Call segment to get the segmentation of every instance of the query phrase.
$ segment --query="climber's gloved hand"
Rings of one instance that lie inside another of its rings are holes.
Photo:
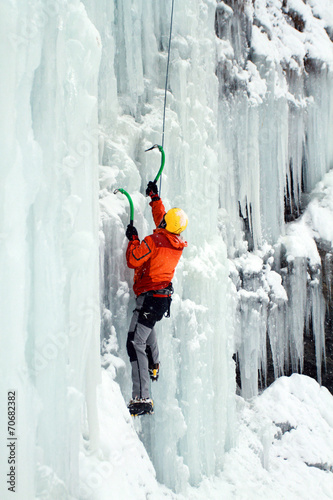
[[[137,230],[133,225],[129,224],[127,227],[126,233],[126,237],[127,237],[129,241],[134,241],[132,240],[138,239],[138,234]]]
[[[158,188],[156,182],[150,181],[149,180],[146,191],[146,195],[151,197],[152,199],[156,197],[158,197]]]

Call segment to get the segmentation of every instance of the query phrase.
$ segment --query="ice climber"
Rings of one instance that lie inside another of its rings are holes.
[[[149,378],[156,381],[159,375],[159,352],[154,324],[170,314],[171,296],[173,292],[172,279],[183,250],[188,245],[179,234],[186,229],[188,218],[184,211],[179,208],[173,208],[166,213],[163,203],[158,194],[158,189],[155,182],[150,181],[145,192],[151,199],[152,213],[156,229],[140,243],[137,230],[134,226],[129,224],[126,231],[126,235],[129,240],[126,255],[128,267],[135,269],[133,289],[136,296],[136,307],[130,324],[127,341],[127,351],[130,359],[132,372],[132,398],[128,406],[131,415],[141,415],[147,413],[153,413],[153,404],[149,394]]]

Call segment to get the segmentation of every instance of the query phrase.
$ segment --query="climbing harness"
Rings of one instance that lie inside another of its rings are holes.
[[[134,207],[132,199],[128,192],[121,188],[119,188],[114,190],[114,194],[116,194],[119,192],[120,192],[126,196],[129,202],[130,208],[130,225],[133,226],[134,220]]]
[[[173,22],[174,0],[172,0],[171,16],[170,23],[169,43],[168,46],[168,54],[166,74],[165,84],[164,101],[163,117],[162,126],[162,145],[155,144],[154,146],[144,151],[146,152],[156,148],[160,150],[162,156],[161,161],[161,165],[157,175],[154,180],[156,184],[160,177],[160,183],[159,192],[161,192],[161,187],[162,179],[161,175],[164,167],[165,159],[165,154],[163,148],[164,144],[165,124],[166,107],[168,79],[170,59],[171,45]]]

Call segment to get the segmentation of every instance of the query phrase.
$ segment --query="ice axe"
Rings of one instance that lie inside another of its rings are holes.
[[[114,194],[116,194],[119,192],[120,192],[126,196],[129,202],[130,208],[130,225],[133,226],[134,220],[134,206],[131,197],[128,192],[121,188],[119,188],[114,190]]]
[[[155,144],[150,148],[146,150],[145,151],[145,152],[150,151],[154,149],[158,148],[161,154],[161,164],[158,172],[153,182],[156,183],[161,175],[164,167],[165,161],[165,154],[162,146]]]

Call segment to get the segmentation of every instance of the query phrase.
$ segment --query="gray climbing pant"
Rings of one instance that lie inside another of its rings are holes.
[[[136,309],[134,310],[128,333],[127,344],[127,351],[130,359],[132,372],[132,398],[149,398],[149,366],[154,364],[159,363],[159,353],[156,334],[154,326],[157,321],[161,320],[164,315],[170,308],[171,297],[154,297],[150,291],[137,297],[136,302]]]

